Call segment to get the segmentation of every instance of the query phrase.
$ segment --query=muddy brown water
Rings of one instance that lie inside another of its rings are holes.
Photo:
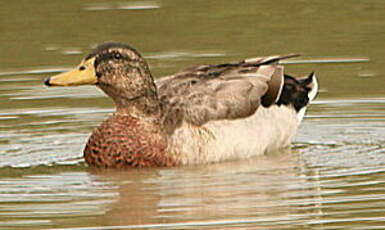
[[[190,1],[165,0],[161,1],[67,1],[20,0],[2,2],[0,16],[0,229],[285,229],[385,229],[385,67],[384,63],[385,5],[383,0],[345,1],[294,0]],[[219,63],[262,55],[300,53],[304,56],[286,64],[286,70],[295,75],[303,75],[315,70],[321,85],[320,94],[311,106],[294,142],[292,148],[247,160],[201,166],[119,171],[96,171],[85,166],[82,157],[82,148],[90,132],[113,108],[111,101],[94,87],[58,88],[45,88],[41,81],[46,77],[76,65],[92,46],[103,41],[118,41],[128,43],[140,50],[147,59],[155,76],[170,74],[188,65],[207,63]]]

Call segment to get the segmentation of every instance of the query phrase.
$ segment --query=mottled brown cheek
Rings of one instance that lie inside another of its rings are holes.
[[[173,158],[168,156],[166,152],[167,145],[167,141],[161,132],[148,131],[148,128],[143,126],[137,119],[127,116],[112,116],[104,122],[94,132],[89,139],[84,151],[84,157],[87,163],[91,166],[103,168],[151,167],[173,166],[178,164]]]

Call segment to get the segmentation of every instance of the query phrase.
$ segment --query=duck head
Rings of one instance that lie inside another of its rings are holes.
[[[96,47],[91,53],[87,55],[75,69],[58,75],[47,78],[44,83],[48,86],[66,86],[89,85],[95,85],[105,92],[107,95],[113,99],[118,108],[143,97],[149,98],[156,97],[156,88],[147,64],[139,53],[133,48],[125,44],[115,43],[105,43]]]
[[[293,106],[298,113],[302,108],[306,107],[308,103],[314,99],[317,93],[318,89],[318,83],[314,71],[306,77],[297,79],[289,75],[285,74],[284,77],[284,83],[282,91],[279,99],[277,102],[278,105],[289,105]]]

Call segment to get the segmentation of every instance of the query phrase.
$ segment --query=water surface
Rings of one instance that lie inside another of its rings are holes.
[[[383,54],[384,46],[385,6],[381,0],[354,1],[282,0],[207,1],[199,0],[181,2],[176,0],[152,1],[65,1],[21,0],[6,3],[0,10],[0,102],[0,228],[9,229],[141,229],[385,229],[385,98]],[[155,76],[170,74],[189,65],[204,63],[219,63],[264,55],[294,53],[302,53],[303,57],[286,62],[286,70],[295,75],[305,75],[314,70],[319,78],[321,88],[319,96],[310,108],[292,148],[247,160],[200,166],[120,171],[100,171],[88,168],[82,158],[82,149],[89,134],[113,109],[112,102],[94,87],[47,88],[42,85],[43,78],[75,66],[92,46],[103,41],[118,41],[128,43],[139,49],[147,59]]]

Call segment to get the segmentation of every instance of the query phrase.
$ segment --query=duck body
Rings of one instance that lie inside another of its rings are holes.
[[[270,108],[260,108],[252,115],[246,118],[238,120],[224,120],[208,122],[200,127],[194,127],[189,124],[185,124],[174,133],[169,139],[168,152],[174,152],[178,163],[183,165],[202,164],[229,160],[244,159],[280,149],[289,146],[297,130],[298,125],[296,115],[294,111],[285,107],[273,106]],[[181,139],[186,141],[180,141]],[[274,120],[270,119],[277,118]]]
[[[99,46],[83,60],[77,69],[47,79],[45,83],[50,86],[64,86],[90,84],[95,84],[114,100],[117,108],[115,113],[105,120],[91,135],[84,150],[84,158],[90,166],[109,168],[144,167],[158,167],[183,165],[204,164],[227,160],[247,158],[289,146],[297,130],[309,101],[314,98],[318,89],[316,78],[313,74],[299,80],[284,74],[282,65],[278,65],[278,61],[295,55],[265,57],[249,59],[236,63],[213,65],[204,65],[188,68],[176,74],[154,81],[146,63],[137,51],[126,45],[117,43],[107,43]]]

